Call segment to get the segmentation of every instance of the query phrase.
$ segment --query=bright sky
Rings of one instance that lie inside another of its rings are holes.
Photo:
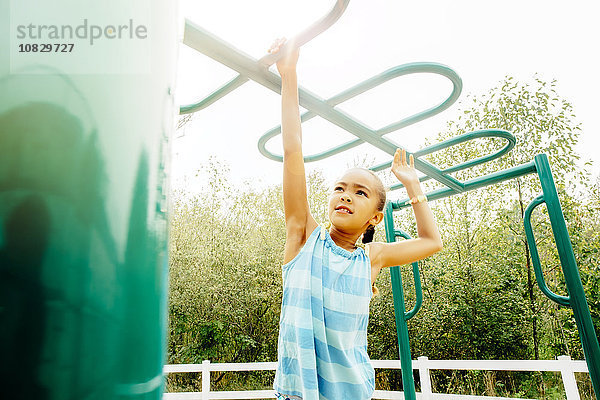
[[[460,102],[469,94],[485,93],[508,74],[520,80],[530,80],[536,72],[544,80],[558,79],[558,93],[570,101],[583,128],[578,149],[584,159],[593,161],[595,175],[600,172],[600,131],[598,53],[600,4],[596,1],[508,0],[493,2],[477,0],[440,0],[418,1],[390,0],[351,0],[344,14],[330,29],[302,48],[298,68],[299,84],[325,99],[391,67],[409,62],[430,61],[448,65],[462,77],[463,89],[459,102],[437,116],[386,136],[411,150],[417,150],[424,139],[444,129],[446,122],[454,118]],[[250,181],[271,184],[281,181],[281,164],[264,158],[258,151],[256,142],[262,134],[280,123],[280,96],[251,81],[197,114],[184,130],[177,132],[173,145],[173,187],[197,191],[201,183],[193,176],[200,165],[213,155],[229,164],[234,182]],[[257,59],[264,55],[275,37],[292,37],[323,15],[333,6],[333,0],[181,0],[180,13],[210,32]],[[379,127],[438,103],[449,94],[452,85],[443,78],[422,74],[398,78],[341,105],[342,109],[373,128]],[[182,44],[179,51],[178,102],[187,104],[203,97],[233,77],[236,73]],[[351,136],[329,123],[316,118],[303,126],[305,155],[345,141]],[[378,162],[390,157],[368,145],[362,145],[351,151],[324,161],[308,164],[307,168],[323,169],[331,179],[340,174],[353,159],[366,155]],[[280,154],[280,141],[273,140],[268,148]]]

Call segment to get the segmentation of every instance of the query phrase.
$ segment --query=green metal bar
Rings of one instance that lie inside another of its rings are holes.
[[[336,0],[334,5],[327,14],[318,20],[303,31],[289,40],[282,46],[280,51],[276,53],[263,56],[259,61],[261,65],[268,67],[272,65],[284,55],[287,52],[289,47],[298,48],[307,43],[325,31],[335,23],[342,15],[349,4],[350,0]]]
[[[314,38],[326,30],[338,20],[344,12],[350,0],[336,0],[335,4],[329,12],[324,16],[287,42],[277,54],[268,54],[257,60],[257,64],[266,69],[277,61],[286,51],[289,46],[300,47]],[[185,114],[194,112],[205,108],[243,84],[248,81],[248,78],[241,75],[238,76],[206,97],[192,104],[186,105],[180,107],[180,114]],[[191,33],[188,29],[188,25],[191,29],[193,25],[187,19],[184,34],[184,43],[186,43],[186,36]],[[205,54],[203,50],[197,49]],[[208,48],[207,51],[212,51]]]
[[[394,67],[364,81],[324,101],[331,106],[335,106],[384,83],[390,80],[401,76],[418,73],[430,73],[440,75],[449,79],[453,85],[453,89],[450,95],[443,101],[437,105],[428,109],[414,114],[379,130],[375,131],[379,136],[406,127],[440,113],[452,105],[458,98],[462,89],[462,82],[456,72],[444,65],[436,63],[410,63]],[[314,162],[342,152],[363,143],[359,138],[347,142],[324,151],[303,157],[305,162]],[[282,133],[280,125],[265,133],[259,140],[258,144],[259,150],[265,157],[282,162],[282,156],[271,152],[266,149],[266,143],[272,138]],[[302,123],[317,115],[309,111],[303,115]]]
[[[536,280],[541,291],[549,298],[559,304],[568,307],[570,304],[570,298],[565,296],[554,294],[548,287],[545,281],[542,270],[540,259],[535,242],[533,231],[531,224],[531,216],[532,212],[536,207],[544,202],[544,197],[542,194],[532,201],[526,209],[524,215],[524,226],[527,240],[529,247],[534,269]]]
[[[464,183],[464,192],[476,189],[494,184],[521,176],[536,172],[536,167],[533,161],[529,163],[518,166],[480,177],[474,178]],[[429,200],[435,200],[451,196],[459,193],[449,188],[437,189],[426,194]],[[390,202],[394,209],[397,210],[410,206],[404,203],[409,199],[405,198],[400,200]]]
[[[507,144],[501,149],[494,153],[471,160],[446,169],[442,170],[443,173],[447,174],[472,167],[492,160],[500,157],[512,149],[516,143],[515,137],[508,131],[496,129],[485,129],[462,134],[427,147],[413,153],[414,158],[418,158],[453,146],[464,142],[481,138],[501,138],[506,140]],[[392,160],[369,168],[373,171],[379,171],[391,166]]]
[[[436,152],[443,149],[451,147],[460,143],[481,138],[501,138],[507,141],[506,145],[501,149],[494,153],[476,158],[442,170],[438,173],[445,176],[458,171],[476,166],[500,157],[512,149],[517,141],[511,133],[503,130],[489,129],[476,131],[467,133],[454,137],[412,153],[416,164],[419,157]],[[391,166],[391,161],[369,168],[374,171],[378,171]],[[391,191],[399,189],[404,186],[400,183],[393,185],[388,189]],[[433,178],[432,176],[426,175],[419,178],[420,183]]]
[[[405,312],[404,315],[405,320],[407,321],[413,317],[421,308],[423,299],[422,294],[422,289],[419,270],[418,261],[414,261],[412,265],[413,278],[415,286],[415,297],[416,295],[415,304],[409,312]],[[410,235],[400,229],[395,229],[394,232],[395,237],[402,237],[406,239],[411,239]]]
[[[213,92],[209,95],[198,102],[187,105],[180,106],[180,114],[187,114],[195,112],[204,109],[237,88],[242,85],[249,80],[247,77],[243,77],[242,75],[238,75],[230,81],[218,89]]]
[[[547,156],[543,154],[539,154],[534,159],[542,187],[544,201],[547,207],[550,220],[569,296],[569,303],[573,311],[578,330],[596,397],[600,400],[600,348],[594,328],[573,251],[556,189]],[[534,247],[534,242],[529,242],[530,250]]]
[[[401,367],[404,397],[405,400],[416,400],[416,395],[413,374],[409,339],[405,306],[405,302],[400,269],[397,265],[390,268],[392,287],[396,326],[398,338],[399,352]],[[391,243],[396,241],[396,232],[394,228],[393,215],[393,207],[388,202],[384,210],[384,218],[387,242]]]

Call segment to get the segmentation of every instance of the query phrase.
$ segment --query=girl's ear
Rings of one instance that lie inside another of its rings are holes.
[[[375,226],[376,225],[380,223],[383,219],[383,215],[384,216],[382,211],[377,211],[375,215],[369,220],[370,224]]]

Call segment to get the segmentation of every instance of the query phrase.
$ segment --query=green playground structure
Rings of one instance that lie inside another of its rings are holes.
[[[529,163],[459,183],[459,189],[448,187],[427,193],[428,199],[439,199],[494,184],[528,174],[537,173],[544,193],[530,203],[525,212],[524,227],[538,285],[545,295],[560,305],[570,307],[573,311],[595,393],[598,399],[600,379],[600,349],[576,263],[547,156],[540,153]],[[562,296],[551,292],[545,283],[531,224],[531,215],[534,209],[542,203],[546,204],[566,283],[569,296]],[[391,271],[396,323],[405,395],[406,399],[416,399],[411,363],[407,321],[415,315],[422,302],[422,291],[419,276],[418,263],[413,263],[413,271],[416,294],[416,304],[410,312],[405,312],[404,292],[399,267],[393,267]],[[385,218],[386,240],[391,243],[399,237],[409,237],[406,233],[394,227],[393,212],[409,206],[405,203],[408,198],[389,202],[385,209]],[[442,148],[452,146],[456,137],[431,147]],[[422,152],[429,152],[432,148],[425,148]]]
[[[104,72],[86,73],[94,62],[81,55],[87,47],[93,55],[106,54],[84,42],[77,42],[72,53],[24,54],[23,66],[11,68],[11,58],[16,54],[7,50],[15,35],[8,30],[14,22],[14,10],[21,8],[33,21],[83,23],[82,9],[90,23],[128,21],[145,22],[143,13],[136,13],[134,2],[104,4],[63,7],[53,2],[51,12],[47,15],[23,2],[0,1],[0,29],[2,33],[0,57],[0,261],[0,398],[48,400],[71,399],[162,399],[164,383],[163,368],[166,352],[168,273],[167,231],[169,139],[172,135],[176,113],[174,98],[178,40],[177,9],[170,0],[145,0],[141,6],[153,23],[147,25],[152,37],[138,46],[153,54],[151,69],[139,71],[141,54],[124,52],[112,63],[130,74]],[[59,67],[51,62],[68,57],[68,67]]]
[[[455,172],[474,167],[503,156],[515,146],[516,140],[510,132],[494,129],[487,129],[463,134],[414,152],[406,151],[414,156],[415,168],[423,173],[421,181],[433,179],[442,184],[442,188],[426,194],[431,201],[498,183],[525,175],[537,173],[544,193],[531,202],[525,213],[525,229],[538,284],[543,293],[559,305],[572,307],[596,397],[600,399],[600,349],[594,329],[547,157],[544,153],[537,155],[529,163],[462,182],[452,176]],[[304,156],[305,162],[317,161],[342,152],[365,142],[393,156],[398,145],[385,138],[385,135],[423,120],[439,113],[451,106],[459,98],[462,88],[461,78],[450,68],[436,63],[423,62],[400,65],[389,69],[326,100],[303,88],[299,87],[299,102],[307,111],[301,115],[302,123],[318,116],[347,131],[357,138],[318,153]],[[450,80],[453,88],[449,96],[441,103],[379,129],[372,129],[335,106],[397,77],[424,73],[441,75]],[[267,55],[257,61],[189,21],[186,21],[184,43],[236,71],[239,75],[212,93],[193,104],[181,107],[181,113],[189,113],[205,108],[250,79],[279,94],[281,85],[280,77],[268,69],[276,60],[277,55]],[[412,400],[416,399],[407,323],[421,308],[422,294],[418,263],[414,262],[412,266],[417,301],[410,311],[406,311],[400,267],[392,267],[391,274],[396,323],[405,399]],[[542,203],[546,203],[569,295],[560,297],[549,290],[544,280],[530,221],[532,211]],[[461,143],[480,138],[494,138],[506,142],[502,148],[494,153],[441,170],[425,160],[424,156]],[[324,31],[340,17],[349,1],[338,0],[328,15],[288,42],[300,46]],[[393,213],[408,206],[405,198],[388,202],[384,211],[386,238],[388,242],[396,241],[398,237],[409,238],[409,235],[394,226]],[[258,149],[265,157],[282,162],[282,156],[267,150],[266,143],[281,132],[281,127],[277,126],[266,132],[258,141]],[[370,168],[377,172],[390,166],[391,161]],[[400,188],[399,184],[389,189],[394,190]]]

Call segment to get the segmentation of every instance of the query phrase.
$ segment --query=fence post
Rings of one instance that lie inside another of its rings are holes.
[[[210,361],[205,359],[202,363],[202,398],[203,400],[207,400],[209,399],[210,387]]]
[[[430,371],[427,365],[428,359],[427,355],[418,357],[419,367],[419,376],[421,388],[421,400],[432,400],[432,388],[430,376]]]
[[[571,362],[570,356],[558,356],[557,358],[560,362],[560,370],[563,383],[567,400],[580,400],[579,393],[575,377]]]

